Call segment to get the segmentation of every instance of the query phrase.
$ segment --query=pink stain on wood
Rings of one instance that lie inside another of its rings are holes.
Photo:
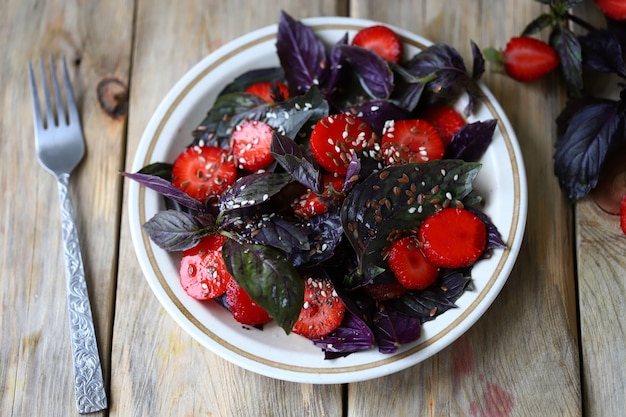
[[[488,383],[487,388],[483,395],[481,401],[471,401],[469,409],[469,416],[474,417],[510,417],[514,403],[512,395],[497,384],[492,383]]]
[[[475,364],[474,353],[469,341],[466,337],[462,336],[457,340],[453,346],[453,360],[452,367],[453,383],[455,387],[457,385],[461,377],[467,376],[473,374],[475,371]]]

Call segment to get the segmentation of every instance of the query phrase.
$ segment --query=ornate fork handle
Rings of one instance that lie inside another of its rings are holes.
[[[107,399],[103,379],[99,354],[86,283],[79,239],[75,223],[74,209],[69,192],[69,174],[60,174],[57,179],[61,209],[62,231],[66,269],[67,291],[70,322],[70,331],[77,403],[79,413],[89,413],[99,411],[107,408]]]

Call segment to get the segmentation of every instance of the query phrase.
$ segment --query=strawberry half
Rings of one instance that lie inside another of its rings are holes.
[[[484,222],[468,210],[457,208],[447,208],[439,211],[426,218],[420,227],[418,233],[423,252],[427,259],[432,263],[440,267],[449,268],[464,268],[472,265],[478,260],[485,250],[487,238],[487,231]]]
[[[619,206],[619,224],[622,229],[622,233],[623,231],[626,236],[626,194],[624,194],[623,198],[622,196],[622,201]]]
[[[283,101],[289,97],[289,93],[288,88],[284,83],[276,81],[272,81],[270,82],[261,82],[253,84],[246,88],[245,91],[246,93],[253,94],[261,98],[267,102],[272,103],[278,101]]]
[[[454,134],[466,124],[466,122],[462,115],[457,112],[453,107],[442,105],[433,105],[424,111],[419,117],[423,119],[432,125],[438,132],[445,145],[449,144]]]
[[[303,306],[299,316],[293,327],[292,331],[297,334],[301,335],[310,339],[315,339],[323,337],[329,334],[337,328],[341,323],[343,319],[345,310],[345,306],[343,302],[336,292],[333,284],[329,279],[316,277],[311,275],[305,275],[305,285]]]
[[[227,187],[235,181],[237,174],[237,169],[231,155],[224,149],[212,146],[196,146],[189,147],[178,156],[173,165],[172,172],[172,184],[192,197],[203,202],[222,193]]]
[[[386,26],[379,25],[369,26],[358,31],[352,41],[352,45],[359,46],[372,51],[387,61],[394,63],[398,63],[401,59],[403,46],[401,40],[395,32]]]
[[[322,194],[318,195],[309,189],[302,195],[297,198],[292,204],[294,212],[297,216],[303,219],[308,219],[316,215],[326,213],[330,204],[335,203],[339,203],[345,198],[345,194],[341,192],[345,179],[342,177],[337,177],[331,174],[324,174],[323,181],[324,186]]]
[[[229,282],[233,279],[227,270],[222,257],[222,247],[227,238],[219,234],[211,234],[203,239],[194,247],[183,252],[180,264],[180,279],[181,285],[187,294],[196,299],[201,300],[206,300],[215,298],[225,293]]]
[[[354,115],[342,113],[327,116],[319,120],[313,128],[310,138],[310,149],[314,157],[320,165],[329,172],[345,177],[353,152],[360,150],[370,148],[378,141],[377,136],[367,122]]]
[[[226,291],[225,304],[237,322],[245,325],[254,326],[258,326],[271,321],[271,318],[265,310],[253,301],[245,290],[239,285],[235,279],[232,279],[228,284]]]
[[[611,19],[619,21],[626,21],[626,2],[623,0],[595,0],[596,5],[602,12],[606,16]]]
[[[383,158],[388,165],[394,165],[417,162],[424,162],[432,160],[439,160],[443,158],[445,151],[445,146],[443,141],[434,126],[424,120],[418,119],[410,119],[408,120],[390,120],[385,124],[381,141],[381,151]]]
[[[401,238],[390,245],[387,260],[389,267],[396,277],[399,283],[405,288],[421,290],[426,288],[434,283],[439,275],[439,267],[431,263],[425,256],[420,248],[420,243],[416,236],[412,235]]]
[[[507,74],[511,77],[519,81],[529,81],[542,78],[556,68],[559,64],[559,58],[556,52],[546,43],[540,40],[529,37],[522,36],[512,38],[507,44],[502,56],[502,63]]]
[[[271,147],[272,137],[274,129],[265,122],[256,120],[246,120],[234,128],[230,140],[230,147],[238,168],[251,172],[257,171],[265,168],[273,162],[274,158],[271,153]]]

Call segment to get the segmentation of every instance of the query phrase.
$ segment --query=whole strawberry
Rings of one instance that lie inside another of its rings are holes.
[[[609,18],[615,20],[622,21],[626,21],[626,1],[622,0],[595,0],[597,7]]]
[[[535,80],[543,77],[558,67],[560,61],[558,55],[550,45],[538,39],[526,36],[518,36],[510,39],[503,51],[497,51],[492,48],[485,50],[485,58],[497,65],[502,66],[507,75],[514,79],[524,82]]]

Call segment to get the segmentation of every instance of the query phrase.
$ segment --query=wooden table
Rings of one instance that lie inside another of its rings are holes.
[[[240,369],[208,351],[179,328],[157,301],[142,275],[131,244],[126,203],[126,185],[117,172],[129,167],[141,135],[155,108],[175,82],[198,61],[219,46],[251,30],[276,23],[281,9],[296,18],[331,15],[376,19],[454,46],[470,62],[470,38],[482,47],[501,47],[545,8],[540,2],[509,0],[455,1],[425,0],[363,0],[345,1],[257,0],[205,1],[129,0],[87,1],[0,0],[0,45],[4,58],[0,62],[0,160],[1,312],[0,325],[0,416],[70,416],[75,414],[57,190],[52,177],[39,167],[34,152],[30,93],[26,73],[27,62],[49,54],[67,57],[83,121],[88,151],[72,181],[89,289],[110,404],[109,410],[96,415],[125,416],[463,416],[482,417],[541,416],[619,416],[626,410],[626,349],[624,345],[626,312],[621,303],[626,290],[626,239],[619,230],[617,217],[602,212],[590,198],[569,206],[553,174],[554,121],[566,98],[555,74],[526,86],[488,70],[483,79],[502,105],[516,131],[525,158],[529,190],[528,224],[519,259],[504,289],[486,314],[459,340],[429,360],[392,376],[346,385],[308,385],[275,380]],[[585,14],[593,8],[589,3],[578,11]]]

